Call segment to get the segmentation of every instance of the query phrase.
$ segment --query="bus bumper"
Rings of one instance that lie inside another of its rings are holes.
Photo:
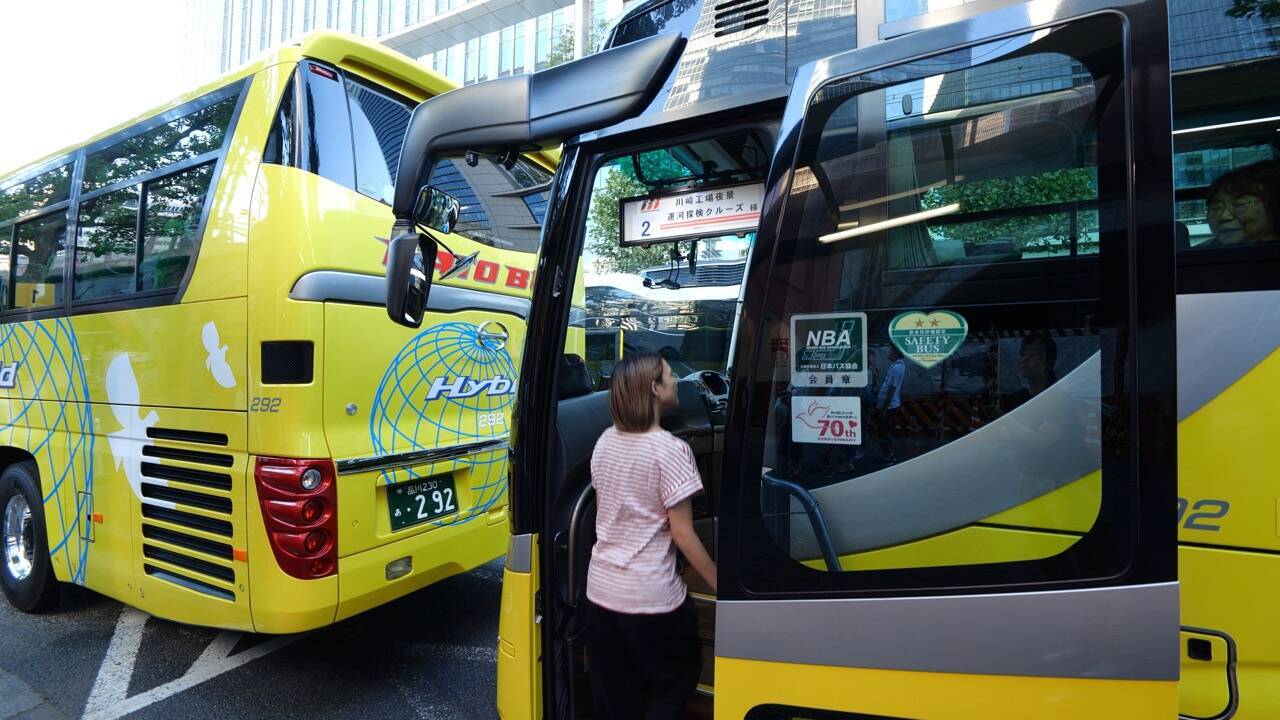
[[[447,577],[468,571],[501,555],[509,536],[506,508],[476,517],[467,523],[438,528],[339,559],[337,575],[318,580],[300,580],[287,576],[276,564],[269,548],[260,517],[251,526],[260,560],[250,565],[253,626],[258,633],[281,634],[302,632],[326,626],[403,596]],[[387,564],[405,557],[412,558],[412,569],[407,575],[387,580]]]
[[[447,577],[465,572],[494,559],[504,553],[509,533],[506,509],[475,517],[468,522],[439,528],[339,559],[337,620],[342,620],[415,591]],[[413,567],[408,574],[391,580],[387,579],[387,564],[406,557],[411,558]]]

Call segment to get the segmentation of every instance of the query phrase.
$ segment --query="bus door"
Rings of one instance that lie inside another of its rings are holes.
[[[1175,717],[1177,710],[1179,619],[1176,577],[1173,231],[1166,23],[1163,3],[1029,3],[825,59],[800,70],[783,119],[747,280],[735,353],[720,498],[715,655],[716,718],[808,718]]]

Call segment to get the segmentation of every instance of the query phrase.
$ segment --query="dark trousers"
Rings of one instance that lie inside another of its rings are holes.
[[[897,455],[901,441],[900,433],[905,432],[908,422],[908,418],[902,406],[896,408],[880,410],[878,412],[878,421],[880,434],[879,441],[882,454],[886,460],[898,460]],[[896,429],[895,425],[901,426],[901,429]]]
[[[686,702],[696,687],[701,668],[701,655],[697,632],[697,617],[692,598],[686,597],[684,603],[672,612],[656,615],[631,615],[619,613],[592,604],[587,647],[594,708],[593,720],[666,720],[679,718]]]

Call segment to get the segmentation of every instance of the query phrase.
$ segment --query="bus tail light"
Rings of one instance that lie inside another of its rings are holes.
[[[337,569],[337,500],[335,468],[331,460],[258,457],[255,468],[255,479],[264,522],[270,543],[278,564],[285,573],[298,579],[317,579],[335,574]]]

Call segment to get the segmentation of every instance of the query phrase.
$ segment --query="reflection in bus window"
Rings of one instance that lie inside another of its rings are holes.
[[[66,228],[66,218],[63,212],[33,220],[18,226],[14,257],[14,308],[34,308],[59,305],[63,300],[63,275]]]
[[[148,183],[146,209],[144,215],[141,262],[139,269],[139,290],[147,290],[178,287],[184,277],[199,240],[198,232],[201,215],[213,173],[213,165],[207,164]]]
[[[347,76],[346,82],[352,123],[352,131],[355,154],[357,191],[388,204],[392,201],[401,148],[411,111],[407,103],[393,99]]]
[[[1103,262],[1119,262],[1103,241],[1124,228],[1117,159],[1123,157],[1123,142],[1103,129],[1118,78],[1099,57],[1027,52],[983,63],[1018,46],[1013,42],[978,47],[922,63],[921,68],[956,68],[869,91],[862,77],[819,89],[811,103],[782,225],[796,238],[781,237],[765,314],[770,342],[760,345],[757,378],[773,387],[765,443],[761,513],[776,543],[811,568],[851,571],[1040,560],[1062,554],[1092,530],[1101,505],[1104,425],[1124,414],[1123,386],[1116,381],[1117,339],[1101,284]],[[827,528],[822,531],[801,505],[805,492],[817,500]]]
[[[233,97],[213,104],[86,156],[82,192],[87,193],[142,174],[180,163],[217,150],[221,147],[238,99]]]
[[[112,296],[135,292],[135,274],[137,219],[141,186],[135,185],[96,197],[80,206],[75,257],[75,277],[74,294],[76,301],[108,298]]]
[[[0,223],[29,215],[68,199],[70,191],[70,182],[71,164],[66,164],[45,172],[23,182],[14,183],[0,189]]]

